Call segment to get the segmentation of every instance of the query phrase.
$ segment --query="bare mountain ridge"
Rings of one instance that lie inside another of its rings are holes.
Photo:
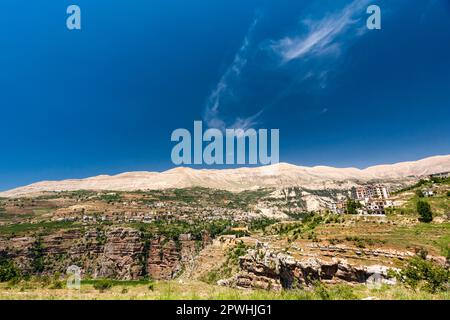
[[[383,181],[387,183],[401,184],[410,182],[413,178],[436,173],[450,171],[450,155],[436,156],[417,161],[405,162],[395,164],[374,166],[365,169],[349,168],[336,168],[323,166],[309,167],[299,166],[283,163],[260,167],[231,169],[196,169],[179,167],[163,172],[128,172],[112,176],[103,175],[82,179],[74,179],[58,181],[44,181],[0,193],[0,197],[14,197],[54,191],[97,190],[129,191],[140,190],[195,187],[194,186],[237,191],[261,188],[299,186],[311,189],[344,189],[372,181]]]

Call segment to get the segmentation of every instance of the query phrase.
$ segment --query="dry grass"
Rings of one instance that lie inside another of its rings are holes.
[[[450,292],[434,294],[422,291],[415,292],[401,286],[384,286],[378,289],[371,289],[363,285],[352,286],[348,285],[338,285],[326,287],[322,286],[313,290],[297,290],[278,292],[272,292],[257,290],[247,290],[222,287],[207,284],[197,281],[182,282],[176,281],[162,281],[154,284],[152,291],[147,284],[131,284],[127,283],[123,285],[118,284],[103,292],[98,291],[90,284],[83,284],[80,290],[56,289],[44,288],[37,283],[22,282],[13,286],[6,284],[0,284],[0,300],[241,300],[245,299],[254,300],[317,300],[328,299],[341,300],[364,299],[407,300],[450,300]]]

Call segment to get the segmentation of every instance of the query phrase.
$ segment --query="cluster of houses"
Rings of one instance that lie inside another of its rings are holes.
[[[137,200],[119,202],[109,206],[104,206],[104,204],[96,203],[99,207],[95,207],[92,203],[89,209],[79,206],[58,209],[52,219],[54,221],[61,221],[72,222],[79,221],[85,224],[94,224],[99,222],[118,223],[152,223],[158,221],[181,221],[192,222],[198,219],[211,222],[219,220],[228,219],[235,221],[248,221],[251,217],[247,211],[239,208],[226,208],[207,204],[201,207],[186,205],[181,204],[177,202],[163,202],[163,201],[148,203]]]
[[[389,189],[385,186],[380,184],[370,185],[355,188],[354,199],[358,201],[361,205],[361,208],[357,209],[359,214],[374,214],[385,215],[385,208],[393,207],[393,201],[389,199],[390,197]]]
[[[439,172],[441,173],[436,173],[421,177],[421,180],[432,181],[436,179],[445,179],[450,178],[450,172]],[[436,193],[434,189],[429,187],[425,187],[417,191],[420,195],[420,196],[427,197],[433,197],[437,194]]]
[[[368,185],[352,188],[349,192],[349,196],[352,201],[357,204],[356,210],[358,214],[368,214],[385,215],[385,208],[393,207],[393,201],[389,199],[390,195],[389,189],[385,185],[379,184],[374,184],[372,185]],[[348,207],[349,199],[345,199],[332,204],[330,208],[332,212],[339,214],[347,213]]]
[[[352,188],[349,192],[349,198],[347,198],[331,204],[329,209],[333,212],[339,214],[347,213],[349,200],[350,199],[357,204],[357,210],[358,214],[372,214],[385,215],[385,208],[390,208],[394,206],[394,202],[390,198],[390,193],[389,188],[382,184],[373,184]],[[421,177],[419,178],[424,180],[443,179],[450,178],[450,172],[441,172]],[[420,191],[424,197],[434,197],[436,192],[429,188],[425,188]]]

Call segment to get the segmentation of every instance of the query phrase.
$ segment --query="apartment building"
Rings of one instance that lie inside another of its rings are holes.
[[[437,173],[429,175],[429,177],[430,179],[435,178],[444,178],[442,179],[449,178],[450,176],[450,172],[439,172],[441,173]]]
[[[356,200],[377,199],[386,199],[390,197],[389,189],[385,186],[380,184],[375,184],[377,185],[368,185],[355,188],[353,195]]]
[[[389,189],[385,186],[381,184],[375,184],[373,185],[367,185],[359,187],[353,189],[352,193],[352,197],[359,202],[363,206],[357,211],[361,214],[385,214],[385,208],[393,206],[393,201],[389,200],[390,194]]]

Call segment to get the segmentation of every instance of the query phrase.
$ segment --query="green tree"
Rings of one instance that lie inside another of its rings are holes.
[[[417,203],[417,211],[420,217],[419,216],[419,221],[427,223],[431,222],[433,220],[433,216],[430,205],[428,202],[421,200],[420,199]]]
[[[425,252],[410,259],[407,264],[402,270],[391,275],[395,276],[398,280],[406,286],[416,290],[417,287],[422,288],[432,293],[448,290],[450,283],[449,281],[450,277],[450,271],[447,269],[431,261],[426,259],[426,252]]]
[[[6,259],[1,259],[0,257],[0,282],[4,282],[19,278],[21,274],[20,271],[12,260]]]
[[[348,214],[352,214],[354,215],[358,213],[357,210],[357,209],[361,208],[361,204],[358,202],[354,200],[350,199],[347,200],[346,209],[346,213]]]
[[[39,235],[35,241],[32,248],[31,247],[32,260],[31,265],[34,273],[41,273],[43,272],[45,268],[44,259],[44,250],[43,246],[42,239]]]

